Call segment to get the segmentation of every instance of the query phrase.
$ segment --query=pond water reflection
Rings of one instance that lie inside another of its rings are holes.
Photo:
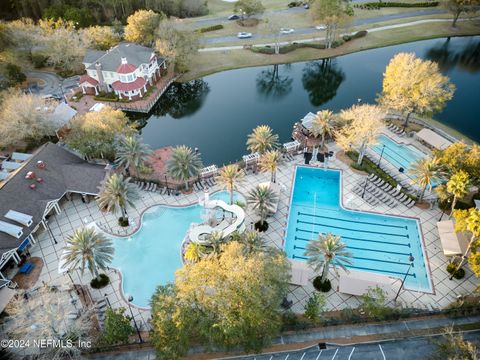
[[[154,148],[170,145],[186,144],[200,149],[205,164],[215,163],[219,165],[237,160],[246,152],[245,141],[252,129],[259,124],[269,124],[279,135],[282,142],[289,141],[293,124],[308,112],[326,108],[336,111],[352,105],[360,98],[364,102],[373,102],[381,89],[383,71],[391,58],[398,52],[415,52],[418,56],[436,61],[457,87],[454,98],[441,113],[435,116],[438,120],[458,130],[476,141],[480,141],[480,121],[478,121],[480,84],[480,37],[469,37],[436,39],[364,51],[330,59],[290,64],[256,67],[222,72],[183,84],[174,84],[161,99],[149,115],[139,118],[144,126],[142,133],[144,141]]]

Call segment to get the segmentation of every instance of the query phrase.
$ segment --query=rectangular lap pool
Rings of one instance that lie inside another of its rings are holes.
[[[421,235],[419,222],[415,219],[397,216],[391,216],[343,209],[341,202],[341,172],[337,170],[328,170],[300,166],[296,169],[291,199],[290,210],[284,248],[288,258],[305,261],[307,259],[304,254],[306,246],[310,240],[317,238],[319,233],[324,234],[330,232],[341,237],[349,252],[353,254],[352,264],[347,267],[357,270],[377,273],[398,278],[403,278],[408,270],[410,254],[415,258],[414,263],[405,282],[405,288],[417,291],[428,292],[433,292]]]

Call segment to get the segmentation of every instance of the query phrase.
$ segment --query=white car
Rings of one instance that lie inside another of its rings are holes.
[[[280,31],[281,34],[290,34],[294,32],[294,29],[292,28],[281,28]]]
[[[321,24],[314,27],[318,30],[326,30],[327,28],[327,26],[322,24]]]
[[[241,39],[250,38],[252,37],[252,33],[246,32],[239,32],[237,35],[238,38]]]

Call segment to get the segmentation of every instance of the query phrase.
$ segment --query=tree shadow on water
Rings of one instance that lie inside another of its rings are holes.
[[[427,50],[426,54],[426,58],[437,63],[440,69],[445,72],[449,71],[457,67],[468,72],[475,73],[480,71],[480,40],[471,40],[461,46],[455,46],[450,42],[451,38],[447,38],[443,43],[438,43]]]
[[[303,87],[308,93],[310,102],[312,105],[317,107],[325,103],[334,98],[340,85],[345,79],[345,74],[337,65],[335,59],[322,59],[324,60],[308,62],[303,69],[302,79]]]
[[[286,96],[291,92],[293,79],[289,75],[280,75],[279,65],[275,63],[271,68],[261,71],[258,75],[256,79],[256,85],[258,94],[265,100],[269,99],[273,100],[277,100],[282,98]],[[286,64],[283,68],[290,69],[290,64]]]
[[[201,79],[197,79],[184,83],[173,83],[169,88],[162,96],[152,110],[152,114],[158,116],[164,116],[169,115],[175,119],[179,119],[183,117],[192,115],[201,108],[210,90],[208,83]]]

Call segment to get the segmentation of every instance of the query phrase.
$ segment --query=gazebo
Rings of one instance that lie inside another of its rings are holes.
[[[452,144],[453,143],[442,136],[431,130],[426,128],[424,128],[415,134],[415,137],[420,140],[424,142],[435,149],[442,150],[446,148]]]

